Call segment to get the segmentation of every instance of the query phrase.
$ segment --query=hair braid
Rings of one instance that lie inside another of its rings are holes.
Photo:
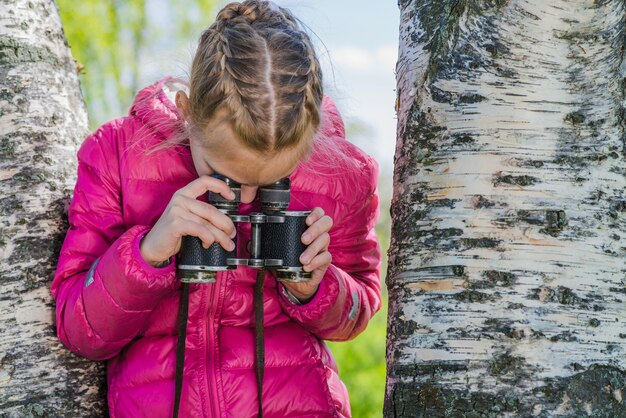
[[[199,47],[193,62],[190,89],[190,115],[193,123],[203,128],[218,109],[224,107],[230,112],[234,130],[248,148],[260,151],[276,151],[294,146],[304,141],[311,141],[320,124],[320,110],[323,94],[320,66],[308,35],[300,28],[297,21],[290,12],[268,1],[248,0],[241,3],[230,3],[219,12],[216,21],[201,36]]]

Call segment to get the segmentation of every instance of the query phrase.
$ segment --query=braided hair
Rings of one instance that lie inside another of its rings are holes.
[[[217,110],[225,107],[231,116],[230,121],[236,134],[249,149],[262,152],[276,152],[293,147],[304,140],[311,142],[320,124],[320,109],[323,97],[321,69],[310,39],[290,12],[268,1],[247,0],[240,3],[229,3],[218,13],[216,21],[201,35],[198,48],[192,64],[190,82],[189,109],[190,124],[203,130]]]

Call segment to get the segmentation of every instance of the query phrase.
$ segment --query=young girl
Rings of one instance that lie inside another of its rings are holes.
[[[242,184],[239,214],[260,211],[257,188],[288,176],[291,180],[291,211],[311,210],[301,241],[308,246],[299,259],[313,278],[305,283],[279,283],[271,272],[266,273],[263,301],[264,317],[265,359],[261,406],[257,398],[253,293],[258,271],[247,266],[219,273],[214,284],[190,284],[179,416],[184,417],[241,418],[258,416],[273,417],[350,417],[349,396],[337,373],[337,366],[323,340],[348,340],[360,333],[380,306],[380,252],[374,229],[378,213],[377,166],[373,160],[344,139],[344,127],[334,104],[323,95],[320,68],[309,38],[287,10],[266,1],[251,0],[227,5],[201,37],[188,84],[169,77],[140,91],[128,116],[108,122],[85,140],[78,153],[78,178],[69,212],[69,227],[51,290],[57,302],[58,337],[75,353],[94,360],[108,360],[108,401],[111,417],[170,417],[174,413],[176,354],[181,283],[176,276],[176,257],[184,235],[199,237],[206,248],[214,242],[231,251],[236,236],[238,256],[249,258],[250,224],[235,227],[230,218],[206,202],[208,190],[232,200],[234,192],[222,181],[210,176],[215,171]]]

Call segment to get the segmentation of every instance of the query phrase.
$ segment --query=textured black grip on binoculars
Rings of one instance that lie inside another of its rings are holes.
[[[263,238],[261,248],[261,256],[265,259],[283,259],[283,267],[301,267],[302,265],[299,260],[301,254],[305,251],[306,247],[301,241],[301,236],[308,227],[305,221],[307,216],[285,216],[285,223],[266,223],[262,225],[262,234]]]
[[[215,242],[207,249],[202,246],[202,242],[199,238],[192,236],[183,236],[182,239],[181,249],[179,253],[177,261],[178,265],[203,266],[227,267],[227,258],[236,258],[236,250],[229,252],[225,250],[219,243]]]

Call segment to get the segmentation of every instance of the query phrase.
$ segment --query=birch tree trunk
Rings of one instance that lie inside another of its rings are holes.
[[[388,376],[385,406],[385,417],[626,417],[626,241],[625,44],[625,0],[400,0],[401,18],[398,76],[398,136],[392,210],[393,224],[388,276],[389,296]]]
[[[52,0],[0,0],[0,284],[0,417],[17,417],[61,416],[69,417],[106,415],[104,365],[76,357],[56,337],[54,307],[49,288],[67,225],[66,207],[75,182],[77,147],[87,132],[87,117],[78,82],[77,72],[62,30],[56,7]]]

